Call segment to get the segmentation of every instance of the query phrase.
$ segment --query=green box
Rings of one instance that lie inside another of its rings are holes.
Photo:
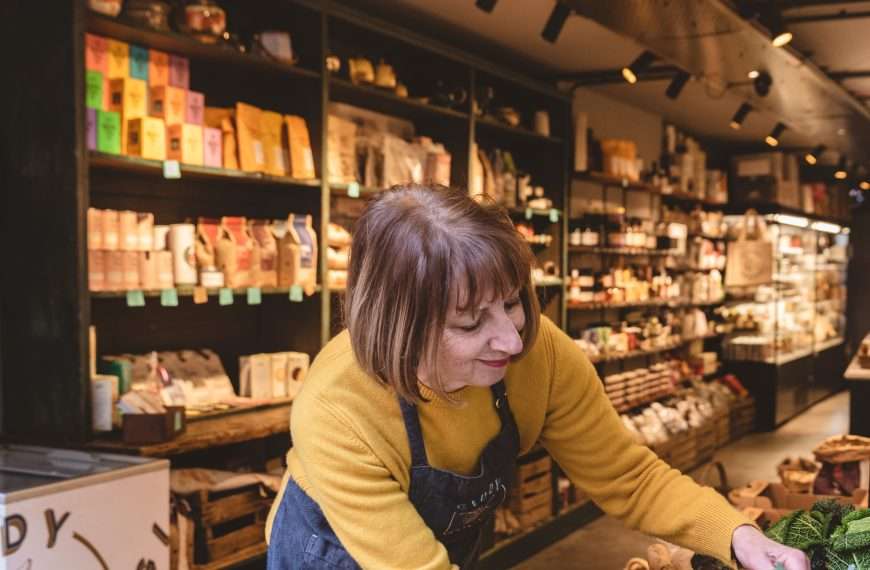
[[[104,95],[103,90],[104,85],[103,74],[98,71],[86,71],[86,107],[98,110],[103,110],[103,99]]]
[[[121,119],[119,113],[111,111],[97,111],[97,150],[101,152],[115,154],[120,154],[121,150]]]

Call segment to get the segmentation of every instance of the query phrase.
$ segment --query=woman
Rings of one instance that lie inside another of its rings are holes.
[[[699,486],[632,441],[607,398],[593,366],[573,341],[540,313],[529,274],[534,256],[501,209],[476,203],[464,193],[440,187],[397,187],[374,200],[358,222],[353,240],[345,307],[347,328],[323,349],[311,367],[304,389],[294,403],[291,420],[292,446],[282,489],[270,513],[267,529],[269,569],[324,568],[464,569],[475,567],[482,527],[510,492],[516,458],[540,441],[569,477],[608,513],[622,519],[629,526],[726,561],[735,557],[748,568],[768,570],[778,560],[789,570],[809,569],[803,554],[771,542],[713,491]]]

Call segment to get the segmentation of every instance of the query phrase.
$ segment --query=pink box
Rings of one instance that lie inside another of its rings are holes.
[[[204,94],[196,91],[187,91],[186,96],[186,117],[185,122],[189,124],[199,125],[203,125],[204,107]]]
[[[86,130],[87,150],[96,150],[97,146],[97,109],[87,108],[86,111]]]
[[[223,134],[221,130],[216,128],[204,127],[203,132],[204,162],[204,166],[222,167],[222,138]]]
[[[188,58],[173,55],[169,55],[169,82],[170,86],[189,89],[189,62]]]

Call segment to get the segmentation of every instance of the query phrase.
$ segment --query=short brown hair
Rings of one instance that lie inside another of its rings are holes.
[[[365,371],[392,388],[409,402],[423,401],[418,385],[417,369],[424,361],[435,373],[430,386],[437,395],[448,398],[436,366],[439,343],[444,330],[451,295],[458,295],[458,283],[467,294],[462,308],[477,306],[488,291],[504,297],[517,290],[527,320],[521,334],[524,353],[529,350],[536,337],[540,319],[540,310],[531,279],[534,256],[504,210],[494,204],[475,201],[466,192],[441,186],[408,185],[394,187],[375,198],[357,222],[352,243],[345,301],[345,317],[355,357]]]

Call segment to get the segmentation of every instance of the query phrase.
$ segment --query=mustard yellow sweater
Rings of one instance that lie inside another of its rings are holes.
[[[650,450],[634,443],[605,394],[593,365],[571,339],[550,321],[543,317],[539,335],[531,351],[521,360],[509,366],[505,379],[509,402],[520,432],[522,454],[540,441],[578,487],[584,490],[604,511],[622,520],[627,526],[728,562],[733,529],[749,522],[711,489],[702,488],[661,461]],[[408,498],[410,456],[407,435],[395,394],[362,372],[355,361],[346,330],[331,341],[314,360],[304,388],[292,406],[291,429],[294,445],[288,454],[284,485],[289,476],[318,503],[342,544],[362,567],[439,570],[451,568],[446,550],[424,523]],[[456,393],[463,403],[461,407],[436,399],[418,406],[427,453],[432,466],[470,475],[484,446],[499,430],[499,421],[488,388],[468,387]],[[283,495],[283,486],[267,521],[266,538],[270,537],[273,516]]]

